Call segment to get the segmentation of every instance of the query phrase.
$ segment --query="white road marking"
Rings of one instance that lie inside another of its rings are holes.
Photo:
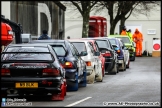
[[[88,97],[86,98],[73,103],[66,106],[64,107],[68,107],[73,106],[82,102],[91,98],[93,97]]]

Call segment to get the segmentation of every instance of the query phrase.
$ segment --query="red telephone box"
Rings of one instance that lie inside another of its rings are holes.
[[[89,22],[89,37],[107,37],[107,19],[103,17],[99,16],[91,16]]]
[[[101,23],[102,27],[101,25],[102,30],[101,35],[103,37],[107,37],[107,19],[103,17],[99,16],[97,16],[101,19]]]
[[[102,28],[101,25],[102,27],[101,23],[101,19],[95,16],[91,16],[89,20],[89,32],[88,36],[91,37],[101,37]]]
[[[12,29],[8,24],[1,22],[1,46],[4,46],[2,45],[6,46],[12,42],[14,38],[13,39],[13,34]]]

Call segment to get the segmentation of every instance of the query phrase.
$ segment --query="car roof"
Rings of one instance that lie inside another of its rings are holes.
[[[41,46],[46,47],[49,45],[47,44],[40,44],[42,43],[38,44],[34,44],[26,43],[24,44],[10,44],[8,45],[9,47],[12,46],[10,47],[15,46],[13,47],[20,46],[24,46],[25,47],[26,46],[31,47],[38,46],[43,47]]]
[[[88,40],[80,39],[73,39],[71,40],[69,39],[70,42],[88,42]]]
[[[97,40],[107,40],[106,37],[101,38],[103,37],[98,37],[92,38],[94,37],[90,38],[82,38],[85,39],[90,39],[94,40],[92,39]]]
[[[52,39],[50,40],[32,40],[31,43],[34,42],[32,43],[37,42],[39,42],[42,43],[40,42],[44,43],[48,43],[59,42],[63,42],[67,41],[68,43],[68,40],[56,39]]]

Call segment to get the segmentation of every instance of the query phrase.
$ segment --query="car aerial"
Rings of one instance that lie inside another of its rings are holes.
[[[82,56],[82,58],[86,63],[88,65],[86,65],[88,77],[87,75],[87,82],[90,83],[94,83],[95,81],[100,82],[104,81],[103,80],[102,69],[102,63],[98,56],[100,55],[100,52],[98,52],[94,51],[93,46],[91,46],[89,42],[87,40],[77,39],[69,39],[69,40],[76,48],[79,52],[79,53],[83,52],[86,53],[86,56]]]
[[[93,40],[95,40],[98,46],[100,51],[103,56],[104,58],[105,56],[105,71],[109,73],[110,74],[114,74],[118,73],[119,69],[118,64],[117,54],[113,47],[108,39],[109,38],[103,37],[104,38],[100,37],[96,37],[94,38],[84,38],[82,39],[86,39],[90,40],[88,39]]]
[[[6,97],[11,94],[14,95],[24,96],[24,95],[28,96],[33,95],[47,95],[51,94],[51,100],[64,100],[64,96],[66,95],[66,89],[67,85],[66,84],[65,73],[65,69],[60,65],[60,61],[57,58],[56,54],[53,50],[51,46],[47,45],[33,44],[10,44],[5,48],[1,54],[1,95],[5,97]]]
[[[126,50],[125,50],[123,45],[119,39],[117,38],[109,38],[111,37],[108,38],[112,45],[115,49],[118,55],[119,66],[119,70],[121,70],[125,71],[126,69],[126,67],[128,63],[127,61],[129,61],[126,59],[129,59],[129,54],[128,56],[129,52],[127,51],[126,53]]]
[[[53,50],[55,50],[56,53],[59,60],[63,62],[62,65],[65,69],[66,73],[65,72],[65,76],[67,83],[67,90],[70,91],[77,91],[79,87],[79,86],[86,87],[87,83],[86,78],[86,64],[82,58],[81,57],[85,53],[81,53],[79,54],[76,48],[67,40],[56,40],[52,39],[54,40],[34,40],[29,43],[37,43],[48,44],[52,46]]]
[[[104,78],[105,72],[105,59],[101,53],[100,54],[99,56],[98,56],[102,63],[102,72]],[[94,51],[99,52],[99,48],[95,40],[88,40],[88,41],[92,47],[93,47]]]
[[[107,37],[113,37],[122,39],[125,45],[128,49],[130,54],[130,61],[135,61],[136,54],[136,50],[135,47],[134,42],[132,42],[130,38],[128,37],[130,36],[122,35],[110,35]]]

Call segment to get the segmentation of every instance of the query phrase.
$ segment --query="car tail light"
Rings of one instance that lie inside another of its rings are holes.
[[[86,63],[87,66],[91,66],[91,62],[89,61],[87,62]]]
[[[1,71],[1,76],[11,75],[10,74],[10,70],[8,69],[2,68]]]
[[[111,55],[112,54],[108,51],[107,51],[102,55],[105,57],[110,57]]]
[[[58,69],[54,68],[46,68],[44,69],[43,70],[43,75],[47,76],[51,75],[49,76],[56,76],[60,75],[60,71]]]
[[[120,50],[115,51],[118,53],[116,54],[120,54]]]
[[[65,68],[73,68],[73,66],[72,62],[65,62],[65,64],[61,65]]]

